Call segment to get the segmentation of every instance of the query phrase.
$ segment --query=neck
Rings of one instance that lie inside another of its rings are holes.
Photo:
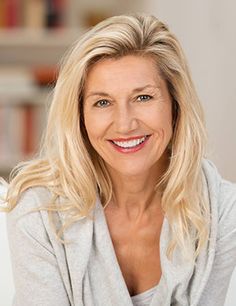
[[[161,197],[162,191],[159,189],[156,190],[156,186],[159,180],[164,173],[167,167],[167,159],[165,158],[161,162],[156,164],[150,169],[141,175],[131,176],[126,176],[121,173],[117,173],[114,169],[108,168],[111,178],[113,186],[113,197],[111,201],[108,206],[112,207],[114,209],[124,213],[129,219],[137,219],[145,213],[153,208],[157,208],[157,204],[160,209]]]

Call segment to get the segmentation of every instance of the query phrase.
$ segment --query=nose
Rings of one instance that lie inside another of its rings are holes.
[[[138,125],[138,119],[135,113],[135,111],[132,107],[132,105],[127,104],[125,105],[119,106],[116,110],[114,114],[114,123],[116,132],[120,134],[128,134],[132,131],[137,129]]]

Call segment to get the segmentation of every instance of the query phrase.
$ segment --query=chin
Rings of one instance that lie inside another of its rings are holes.
[[[150,169],[150,167],[139,166],[139,168],[136,164],[136,167],[133,163],[133,165],[125,167],[123,166],[118,168],[116,164],[116,167],[112,167],[114,168],[112,169],[121,174],[128,177],[131,176],[140,176],[142,175]]]

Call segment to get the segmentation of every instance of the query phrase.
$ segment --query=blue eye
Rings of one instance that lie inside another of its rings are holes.
[[[95,103],[95,106],[98,107],[103,108],[108,106],[109,105],[109,101],[102,99],[104,100],[100,100]]]
[[[139,94],[138,99],[141,99],[138,101],[144,101],[144,102],[149,100],[153,98],[149,95],[140,95]]]

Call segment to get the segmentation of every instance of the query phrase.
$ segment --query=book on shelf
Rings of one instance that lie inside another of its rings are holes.
[[[13,28],[18,27],[22,25],[22,1],[20,0],[0,0],[0,27],[3,28]]]
[[[5,5],[6,15],[5,19],[6,23],[6,25],[8,28],[12,28],[17,26],[21,23],[20,16],[20,0],[7,0]]]
[[[28,28],[36,29],[40,29],[45,27],[46,25],[46,13],[47,13],[46,9],[47,9],[45,1],[35,0],[24,0],[24,7],[22,11],[23,17],[23,25]]]
[[[43,130],[45,126],[46,116],[46,110],[45,103],[49,92],[46,88],[39,87],[34,75],[31,70],[19,67],[17,68],[1,68],[0,71],[0,173],[3,168],[6,169],[8,164],[9,170],[20,161],[30,158],[38,151]]]
[[[7,164],[11,165],[15,164],[20,161],[25,160],[32,157],[39,149],[42,134],[45,123],[45,110],[43,106],[36,105],[32,104],[5,105],[1,104],[0,107],[0,171],[2,165]]]
[[[61,27],[63,24],[64,20],[63,16],[64,16],[63,12],[65,11],[65,1],[63,0],[47,0],[46,18],[47,22],[47,26],[48,28],[57,27]]]
[[[3,107],[1,104],[0,109],[0,116],[1,120],[0,127],[0,154],[1,164],[6,163],[10,160],[14,160],[18,158],[21,159],[23,155],[21,148],[21,142],[23,138],[23,118],[22,114],[23,110],[17,106],[13,108],[10,104]]]
[[[13,28],[19,28],[24,27],[34,29],[55,28],[59,28],[65,26],[64,17],[66,10],[67,0],[0,0],[0,27],[8,29]]]
[[[23,134],[22,145],[22,149],[24,156],[28,156],[32,154],[34,151],[35,143],[34,145],[35,137],[35,131],[34,131],[36,127],[34,125],[35,120],[34,115],[35,115],[34,108],[32,104],[24,104],[26,105],[22,105],[23,111],[23,116],[24,114],[23,121]]]

